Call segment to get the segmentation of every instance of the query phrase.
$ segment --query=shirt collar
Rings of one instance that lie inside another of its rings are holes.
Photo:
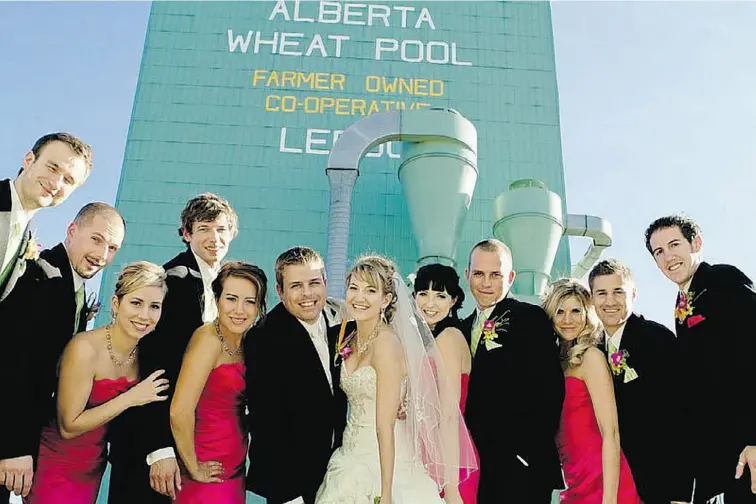
[[[317,335],[321,332],[323,328],[324,318],[323,314],[321,313],[317,321],[311,324],[301,319],[297,319],[304,327],[311,336]]]
[[[620,348],[621,341],[627,322],[626,320],[624,323],[620,325],[613,335],[612,334],[611,338],[605,330],[605,335],[607,339],[613,344],[616,349]]]
[[[477,312],[476,320],[480,320],[481,317],[488,318],[496,306],[497,305],[492,306],[482,310],[478,307],[476,307],[476,314]]]
[[[219,264],[214,268],[209,265],[200,257],[193,251],[191,251],[198,265],[203,282],[204,285],[208,287],[210,286],[217,276],[219,269]]]

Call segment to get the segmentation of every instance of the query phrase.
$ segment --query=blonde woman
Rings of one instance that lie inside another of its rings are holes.
[[[106,464],[106,430],[109,423],[127,409],[153,402],[166,400],[167,396],[160,394],[168,388],[168,380],[161,377],[164,371],[160,370],[139,381],[138,370],[138,343],[154,329],[161,315],[163,299],[166,291],[165,272],[160,266],[144,261],[128,264],[120,273],[111,302],[112,324],[76,335],[68,344],[62,356],[57,397],[57,416],[42,431],[38,465],[27,504],[63,503],[70,504],[94,504]]]
[[[566,391],[557,440],[567,489],[561,493],[560,502],[568,504],[641,504],[630,469],[620,448],[617,414],[612,380],[606,355],[596,347],[602,329],[590,300],[590,293],[577,279],[563,279],[552,284],[543,302],[543,307],[550,317],[559,339]]]
[[[434,375],[433,368],[442,369],[443,363],[431,333],[423,322],[406,287],[392,262],[382,256],[367,256],[358,260],[347,276],[346,306],[349,313],[356,323],[356,331],[340,343],[341,386],[347,395],[350,410],[342,445],[331,457],[324,480],[315,499],[316,504],[351,503],[373,503],[380,498],[380,504],[444,504],[438,493],[452,480],[459,480],[459,458],[448,455],[457,451],[456,440],[452,452],[442,435],[444,431],[441,421],[453,422],[466,446],[471,446],[459,413],[441,419],[441,397],[447,397],[443,382]],[[406,418],[397,419],[397,413],[403,400],[407,405]],[[420,447],[437,456],[430,464],[423,456]]]

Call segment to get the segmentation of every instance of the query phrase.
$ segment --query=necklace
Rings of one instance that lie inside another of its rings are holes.
[[[380,320],[375,326],[371,333],[364,342],[360,342],[358,336],[357,339],[358,346],[357,353],[358,358],[365,352],[366,352],[373,340],[377,337],[378,331],[381,325]]]
[[[134,346],[127,357],[123,358],[117,357],[113,351],[112,344],[111,327],[113,326],[109,325],[105,327],[107,346],[110,358],[114,365],[118,367],[123,367],[133,362],[136,357],[137,351],[137,346]]]
[[[223,349],[228,355],[233,356],[239,356],[243,353],[243,348],[241,344],[235,350],[231,350],[229,345],[227,341],[221,332],[220,328],[220,324],[218,319],[216,319],[215,324],[215,328],[216,336],[220,339]]]

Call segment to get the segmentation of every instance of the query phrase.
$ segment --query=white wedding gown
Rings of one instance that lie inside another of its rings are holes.
[[[343,437],[342,446],[336,450],[330,459],[325,477],[316,496],[316,504],[374,504],[374,498],[381,495],[381,477],[378,444],[376,432],[376,372],[370,365],[361,367],[348,374],[345,361],[341,367],[341,387],[347,395],[350,411]],[[395,430],[395,459],[392,495],[394,504],[443,504],[435,483],[426,473],[421,461],[414,460],[411,440],[407,431],[405,421],[397,420]]]

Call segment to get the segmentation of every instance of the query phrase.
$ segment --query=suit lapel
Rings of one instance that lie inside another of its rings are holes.
[[[63,308],[62,312],[65,313],[67,318],[66,323],[69,323],[68,317],[70,316],[70,325],[74,333],[79,329],[74,327],[76,315],[76,296],[74,286],[73,273],[67,253],[62,242],[51,249],[43,251],[40,257],[59,269],[61,274],[61,297],[60,302]]]
[[[0,297],[0,301],[4,300],[12,291],[19,279],[24,273],[26,269],[26,260],[25,255],[27,247],[31,239],[31,233],[29,230],[29,226],[27,223],[27,227],[24,233],[15,258],[11,260],[12,269],[5,280],[5,284],[2,288],[2,297]]]
[[[285,332],[292,338],[297,346],[301,347],[306,357],[306,362],[313,362],[313,371],[316,371],[319,378],[324,387],[328,390],[329,394],[333,393],[324,369],[321,363],[320,357],[310,336],[303,324],[297,318],[287,311],[283,305],[281,306],[285,313],[286,322],[287,328]]]

